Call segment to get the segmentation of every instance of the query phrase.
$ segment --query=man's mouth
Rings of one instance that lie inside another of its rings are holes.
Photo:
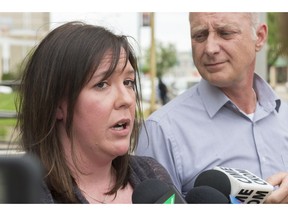
[[[215,66],[223,64],[225,62],[219,62],[215,63],[205,64],[207,66]]]

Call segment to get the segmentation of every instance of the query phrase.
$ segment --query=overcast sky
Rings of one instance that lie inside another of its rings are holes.
[[[133,12],[107,13],[94,13],[90,12],[86,13],[81,13],[72,12],[74,13],[52,12],[51,15],[51,27],[53,28],[68,21],[77,20],[84,21],[93,24],[104,26],[112,30],[116,33],[119,33],[129,35],[135,38],[138,42],[141,47],[145,47],[149,46],[151,42],[150,32],[150,27],[141,27],[140,20],[140,13]],[[190,36],[189,29],[188,12],[155,12],[155,39],[156,39],[166,44],[171,43],[175,44],[178,51],[190,51]]]
[[[287,0],[240,0],[236,1],[230,0],[162,0],[66,0],[51,1],[43,0],[10,0],[2,2],[0,10],[5,11],[21,12],[24,11],[34,11],[49,12],[53,11],[62,12],[72,12],[76,11],[95,12],[138,12],[143,11],[171,12],[206,11],[220,12],[226,11],[235,12],[247,11],[254,12],[287,12]]]
[[[55,1],[30,0],[10,0],[1,5],[0,11],[25,11],[30,12],[34,11],[47,12],[51,12],[51,21],[54,23],[52,27],[67,21],[75,20],[79,20],[94,24],[102,25],[111,29],[116,33],[120,33],[129,35],[135,38],[143,48],[150,45],[150,32],[149,27],[138,29],[139,23],[138,12],[148,11],[152,11],[156,12],[155,19],[155,35],[156,39],[162,42],[175,44],[178,51],[190,51],[190,42],[188,16],[188,11],[206,11],[220,12],[226,11],[241,12],[245,11],[258,12],[267,12],[271,11],[278,12],[283,12],[288,9],[283,4],[288,0],[243,0],[239,1],[227,0],[153,0],[69,0],[58,0],[56,5]]]
[[[220,12],[226,11],[241,12],[245,11],[256,12],[283,12],[287,11],[286,0],[243,0],[239,1],[227,0],[153,0],[58,0],[56,4],[55,1],[39,0],[9,0],[2,4],[0,10],[2,11],[19,12],[28,11],[26,12],[38,11],[53,12],[51,22],[62,22],[79,19],[83,21],[106,26],[117,33],[121,33],[131,35],[140,43],[141,47],[147,47],[150,43],[150,32],[149,28],[141,28],[141,31],[138,31],[139,20],[136,12],[152,11],[156,12],[155,21],[155,35],[156,39],[165,43],[174,43],[179,51],[190,51],[190,46],[189,25],[187,15],[189,11],[206,11]]]

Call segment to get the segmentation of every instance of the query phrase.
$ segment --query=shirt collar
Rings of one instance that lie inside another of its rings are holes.
[[[281,105],[281,101],[280,99],[275,93],[271,87],[267,82],[262,79],[259,75],[255,74],[254,75],[254,82],[253,86],[255,91],[256,92],[259,104],[268,112],[274,110],[274,109],[278,112]]]
[[[232,103],[228,97],[217,87],[213,86],[203,79],[202,78],[199,84],[199,92],[201,96],[204,105],[208,113],[211,118],[228,102],[230,101]],[[279,98],[274,92],[270,86],[258,75],[255,72],[254,77],[254,89],[257,95],[259,104],[268,112],[270,112],[275,109],[278,113],[281,103],[281,102]]]

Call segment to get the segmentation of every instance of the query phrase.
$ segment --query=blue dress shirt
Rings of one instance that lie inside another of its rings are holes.
[[[245,169],[264,179],[280,171],[288,171],[288,105],[279,99],[269,85],[259,76],[255,73],[254,78],[254,89],[257,95],[258,100],[258,104],[252,120],[243,112],[221,91],[216,87],[211,85],[206,81],[202,79],[199,84],[191,88],[153,113],[145,122],[146,127],[142,127],[137,148],[135,152],[136,155],[142,155],[151,156],[157,159],[169,172],[176,187],[185,195],[194,186],[194,182],[197,176],[205,170],[214,168],[216,166],[222,166],[234,168]]]

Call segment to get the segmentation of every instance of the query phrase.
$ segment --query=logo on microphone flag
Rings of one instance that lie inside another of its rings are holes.
[[[231,205],[232,204],[242,204],[242,202],[235,197],[231,195],[229,195]]]
[[[175,204],[175,194],[174,194],[168,198],[163,204]]]

